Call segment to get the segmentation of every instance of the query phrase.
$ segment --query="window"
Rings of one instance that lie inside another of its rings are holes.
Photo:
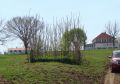
[[[17,52],[15,49],[14,52]]]
[[[12,52],[12,50],[9,51]]]
[[[113,54],[115,56],[113,57],[120,58],[120,52],[117,52]]]
[[[18,51],[21,53],[21,50]]]

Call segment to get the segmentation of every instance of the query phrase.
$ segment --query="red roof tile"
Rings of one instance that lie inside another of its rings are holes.
[[[92,40],[99,39],[105,39],[112,38],[112,36],[108,34],[107,35],[104,31],[104,33],[102,33]]]

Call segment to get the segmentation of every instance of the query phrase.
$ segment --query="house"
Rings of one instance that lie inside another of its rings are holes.
[[[116,39],[118,43],[119,49],[120,47],[120,37],[116,38]]]
[[[24,54],[25,52],[25,48],[8,48],[8,54]],[[30,49],[28,49],[28,52],[30,52]]]
[[[85,46],[85,50],[89,50],[93,49],[93,44],[86,44]]]
[[[113,43],[112,36],[108,34],[105,32],[104,32],[100,34],[92,40],[93,48],[113,48]],[[115,47],[118,48],[119,46],[117,40],[115,40]]]
[[[86,50],[96,49],[101,48],[113,48],[113,43],[112,36],[108,34],[105,32],[104,32],[100,34],[93,39],[91,44],[86,44],[85,49]],[[119,41],[116,37],[115,42],[115,47],[118,48],[120,47],[120,38]]]

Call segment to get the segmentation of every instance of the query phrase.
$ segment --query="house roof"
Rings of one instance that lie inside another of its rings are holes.
[[[93,39],[93,40],[98,39],[106,39],[111,38],[113,37],[105,32],[102,33],[98,35],[98,36]]]
[[[12,51],[17,50],[25,50],[25,48],[8,48],[8,52],[10,50],[14,50]],[[30,48],[27,49],[30,50]]]

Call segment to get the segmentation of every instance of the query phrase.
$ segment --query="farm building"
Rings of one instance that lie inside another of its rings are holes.
[[[8,48],[8,54],[24,54],[25,52],[25,48]],[[28,49],[28,52],[30,52],[30,49]]]
[[[105,32],[102,33],[98,35],[98,36],[93,39],[91,44],[87,44],[85,49],[87,50],[101,48],[113,48],[113,45],[112,36],[108,34]],[[118,48],[120,47],[118,40],[116,38],[115,43],[115,47]]]

